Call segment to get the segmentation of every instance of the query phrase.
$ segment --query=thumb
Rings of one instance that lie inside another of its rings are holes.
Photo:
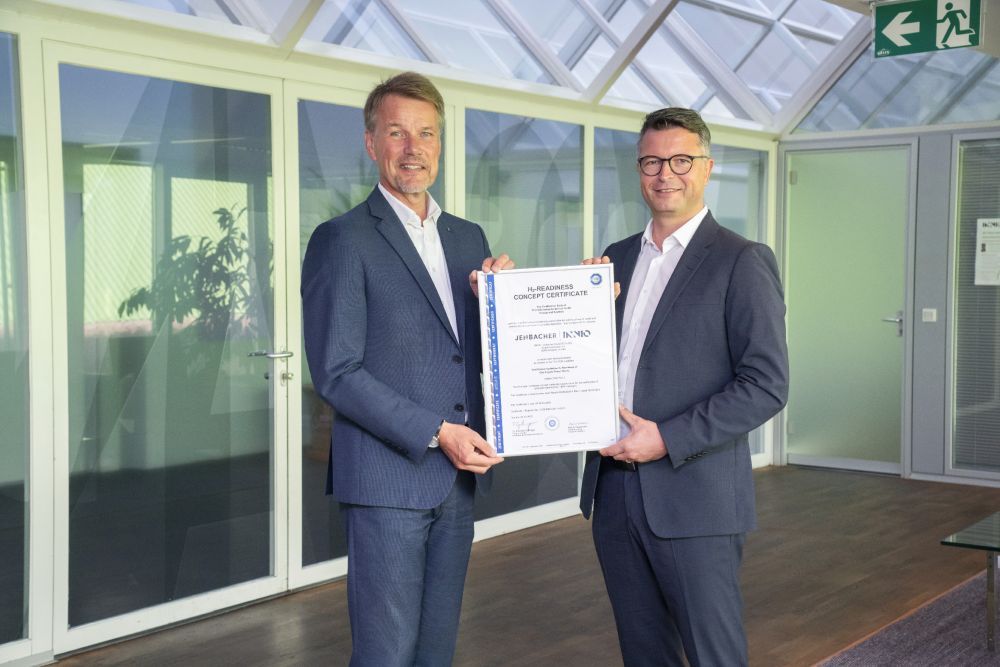
[[[619,405],[619,413],[622,419],[631,427],[636,426],[643,420],[629,410],[623,405]]]

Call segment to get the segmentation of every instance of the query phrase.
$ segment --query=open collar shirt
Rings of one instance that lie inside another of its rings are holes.
[[[619,400],[628,410],[633,411],[634,383],[639,360],[653,315],[685,249],[708,212],[708,208],[704,207],[695,216],[663,240],[662,248],[658,248],[652,239],[652,219],[648,222],[642,237],[640,252],[629,285],[623,319],[618,364]],[[630,430],[627,424],[620,420],[620,437],[625,437]]]
[[[426,218],[422,220],[412,209],[395,197],[381,183],[380,182],[377,186],[403,225],[406,232],[413,243],[430,276],[443,305],[456,340],[460,340],[457,329],[455,307],[448,269],[438,230],[437,221],[443,211],[428,191],[426,194],[428,203]]]

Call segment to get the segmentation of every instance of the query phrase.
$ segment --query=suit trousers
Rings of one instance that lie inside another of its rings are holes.
[[[450,493],[439,506],[425,510],[406,509],[344,504],[348,545],[348,603],[353,647],[350,664],[354,667],[375,667],[446,666],[451,664],[456,644],[461,604],[474,529],[473,504],[475,481],[472,473],[459,471]]]
[[[748,664],[747,646],[742,619],[742,599],[739,582],[739,568],[742,560],[743,534],[680,538],[660,538],[652,532],[647,523],[639,472],[622,470],[602,462],[596,492],[592,527],[595,546],[614,613],[624,664],[628,667],[674,665],[683,667],[685,654],[691,667],[710,666],[731,667]]]

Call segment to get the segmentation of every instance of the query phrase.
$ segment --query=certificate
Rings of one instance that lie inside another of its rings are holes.
[[[616,442],[619,429],[613,265],[607,264],[513,270],[478,274],[482,339],[487,438],[501,457],[599,449]]]

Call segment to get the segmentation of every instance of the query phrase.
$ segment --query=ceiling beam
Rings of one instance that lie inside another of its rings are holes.
[[[431,43],[424,40],[420,33],[401,9],[391,0],[376,0],[397,23],[401,29],[405,32],[420,51],[422,52],[429,62],[447,65],[449,64],[442,54]]]
[[[810,76],[786,102],[779,112],[775,114],[770,129],[784,136],[790,132],[822,98],[833,86],[871,42],[872,36],[870,19],[862,18],[855,24],[813,72]]]
[[[635,58],[649,39],[662,24],[666,17],[672,10],[679,0],[655,0],[644,15],[608,61],[582,95],[585,100],[597,104],[604,96],[618,78]]]
[[[702,70],[707,84],[711,85],[717,95],[727,102],[727,106],[735,106],[744,112],[754,121],[766,127],[772,123],[773,115],[770,110],[747,85],[697,33],[680,15],[671,15],[665,22],[664,27],[688,57],[689,66]]]
[[[583,88],[576,77],[558,57],[554,50],[542,41],[531,27],[527,25],[513,7],[505,0],[485,0],[502,22],[511,30],[521,43],[557,84],[578,92]]]
[[[292,0],[285,14],[271,33],[271,39],[285,57],[292,52],[324,4],[324,0]]]

